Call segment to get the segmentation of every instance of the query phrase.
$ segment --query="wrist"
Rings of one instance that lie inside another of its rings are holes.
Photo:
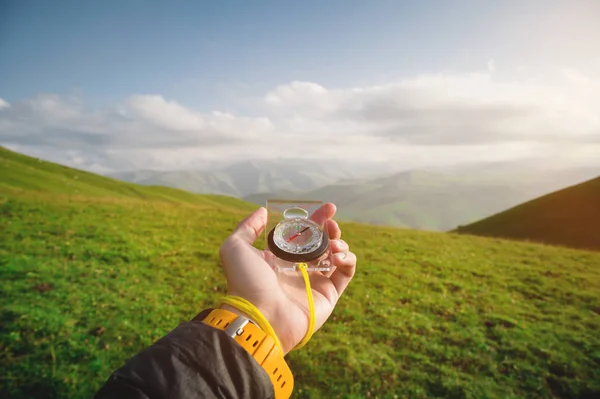
[[[279,314],[269,315],[265,315],[271,324],[277,336],[281,343],[282,349],[285,355],[287,355],[294,348],[295,344],[293,341],[292,329],[290,329],[288,323],[281,321],[287,319]]]
[[[246,313],[233,306],[226,304],[221,304],[217,307],[219,308],[237,314],[238,316],[242,316],[248,319],[249,321],[258,326],[258,324],[254,321],[252,317]]]

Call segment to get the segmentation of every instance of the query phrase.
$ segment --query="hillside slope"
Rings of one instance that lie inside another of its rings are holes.
[[[231,197],[216,195],[197,195],[182,190],[166,187],[143,186],[127,183],[121,181],[23,155],[0,146],[0,193],[24,190],[35,192],[106,198],[139,199],[150,201],[161,201],[194,204],[225,204],[244,209],[255,208],[242,201]]]
[[[453,234],[425,232],[342,223],[343,235],[359,258],[357,275],[328,322],[303,349],[286,357],[295,375],[295,398],[594,398],[600,396],[600,253]],[[0,392],[1,398],[89,398],[123,362],[176,326],[214,304],[227,288],[219,263],[218,247],[231,230],[254,206],[238,202],[222,203],[228,198],[197,196],[173,190],[165,197],[161,188],[142,188],[4,152],[0,177]]]
[[[461,233],[535,241],[549,244],[562,245],[577,248],[600,250],[600,177],[544,196],[517,206],[472,224],[460,227],[457,231]]]

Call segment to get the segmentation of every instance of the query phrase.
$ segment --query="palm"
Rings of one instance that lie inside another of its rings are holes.
[[[222,245],[221,254],[228,283],[229,294],[240,296],[248,300],[256,306],[270,322],[281,341],[286,353],[302,340],[307,330],[309,321],[309,312],[304,281],[298,273],[293,274],[275,273],[264,257],[265,253],[251,246],[266,224],[266,211],[261,209],[242,222],[231,237]],[[310,278],[314,301],[316,321],[315,330],[321,327],[330,315],[340,295],[354,273],[354,268],[348,271],[347,264],[356,265],[351,256],[350,258],[334,262],[339,269],[332,273],[310,272]],[[345,244],[339,242],[341,231],[335,222],[331,220],[335,212],[335,206],[326,203],[320,216],[324,218],[327,232],[331,239],[333,252],[343,252]]]

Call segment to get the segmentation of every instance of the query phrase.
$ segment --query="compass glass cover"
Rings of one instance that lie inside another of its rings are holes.
[[[290,273],[295,274],[301,266],[310,272],[326,272],[334,269],[332,262],[332,254],[325,228],[325,219],[318,213],[324,203],[320,201],[308,200],[294,200],[268,199],[266,205],[268,213],[267,224],[265,231],[265,259],[274,270],[281,273]]]
[[[298,218],[281,222],[275,229],[273,236],[273,241],[280,249],[289,253],[298,254],[307,254],[315,251],[320,247],[323,238],[323,234],[318,224],[310,220]]]

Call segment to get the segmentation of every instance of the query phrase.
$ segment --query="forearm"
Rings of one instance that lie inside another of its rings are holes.
[[[121,368],[113,373],[109,379],[96,395],[96,399],[113,398],[189,398],[193,397],[214,398],[274,398],[273,387],[266,373],[254,359],[241,347],[222,331],[213,328],[201,322],[210,310],[205,310],[192,321],[180,325],[160,340],[131,359]]]

